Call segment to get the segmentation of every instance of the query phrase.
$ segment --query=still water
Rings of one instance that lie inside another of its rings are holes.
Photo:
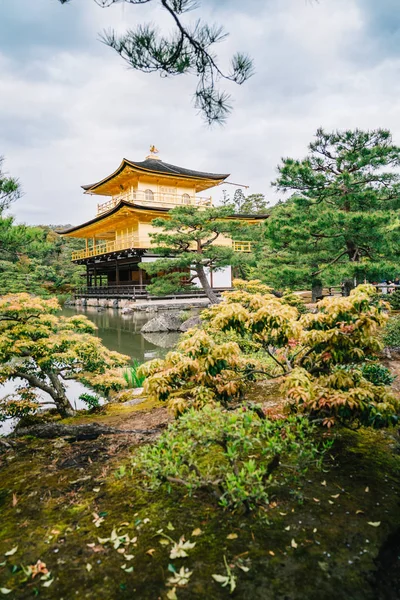
[[[140,331],[142,326],[156,315],[149,313],[137,313],[122,315],[120,311],[113,309],[98,311],[95,307],[81,308],[64,307],[62,311],[63,315],[69,317],[78,314],[83,314],[93,322],[98,329],[96,333],[101,339],[104,345],[111,350],[116,351],[129,356],[132,361],[136,359],[141,363],[150,359],[164,356],[168,350],[176,344],[179,334],[171,333],[150,334],[142,335]],[[88,389],[77,381],[69,381],[65,383],[69,400],[76,409],[86,408],[86,405],[78,397]],[[22,383],[21,379],[7,382],[0,387],[0,398],[12,393]],[[0,424],[0,436],[9,433],[15,425],[15,421],[10,420]],[[40,392],[40,402],[47,403],[51,398],[44,392]]]
[[[120,311],[113,309],[107,309],[100,311],[93,307],[81,308],[64,307],[61,313],[66,316],[72,316],[78,314],[82,314],[89,318],[98,328],[97,334],[101,339],[106,347],[112,350],[117,351],[141,362],[165,355],[169,348],[173,347],[176,343],[179,335],[174,333],[170,333],[150,334],[142,335],[140,331],[144,324],[156,315],[149,313],[144,313],[140,312],[123,315]]]

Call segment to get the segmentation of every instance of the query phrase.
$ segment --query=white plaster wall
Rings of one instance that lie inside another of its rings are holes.
[[[224,268],[213,273],[213,288],[224,287],[232,287],[232,274],[231,265]]]

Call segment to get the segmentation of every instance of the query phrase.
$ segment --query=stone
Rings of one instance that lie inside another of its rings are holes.
[[[182,323],[179,329],[179,331],[184,332],[188,331],[190,329],[198,326],[201,325],[201,320],[199,316],[193,316],[188,319]]]
[[[142,327],[141,332],[145,333],[168,332],[175,332],[179,331],[182,324],[181,320],[178,316],[169,314],[161,314],[149,321]]]

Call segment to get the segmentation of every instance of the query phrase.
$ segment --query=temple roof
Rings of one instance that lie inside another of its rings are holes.
[[[116,171],[99,182],[81,186],[85,191],[91,193],[99,193],[101,188],[109,182],[123,173],[126,169],[139,175],[153,174],[180,179],[181,178],[200,181],[199,189],[206,189],[223,181],[230,175],[228,174],[218,174],[191,170],[164,162],[157,157],[149,157],[140,162],[135,162],[124,158]],[[104,186],[104,195],[110,192]]]
[[[63,235],[72,235],[72,237],[80,237],[76,235],[79,230],[83,229],[117,213],[122,209],[126,207],[132,209],[136,209],[140,211],[160,213],[168,213],[171,208],[159,207],[155,207],[143,206],[121,200],[116,206],[111,209],[80,225],[68,227],[67,229],[59,230],[56,233]],[[245,220],[249,222],[263,220],[270,216],[267,214],[236,214],[227,218],[230,219]]]

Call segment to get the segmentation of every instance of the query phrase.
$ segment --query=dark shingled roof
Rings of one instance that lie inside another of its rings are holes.
[[[219,174],[195,171],[166,163],[158,159],[147,158],[146,160],[139,162],[130,161],[126,159],[123,160],[119,168],[113,174],[99,182],[82,186],[82,189],[89,190],[103,183],[122,172],[123,169],[127,166],[131,166],[140,171],[147,172],[155,172],[171,176],[186,177],[196,179],[214,180],[217,181],[225,180],[230,174]]]

